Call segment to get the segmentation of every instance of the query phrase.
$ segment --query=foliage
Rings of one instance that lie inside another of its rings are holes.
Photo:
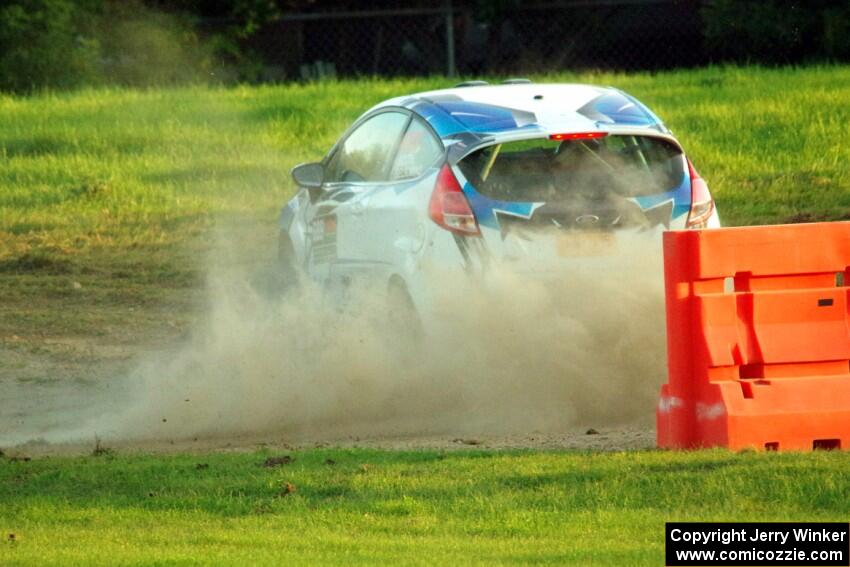
[[[750,62],[779,63],[793,63],[809,59],[848,58],[850,52],[850,3],[824,0],[802,3],[796,0],[716,0],[705,4],[702,11],[706,43],[710,54],[719,59]]]
[[[23,91],[36,87],[64,88],[96,82],[100,45],[93,35],[85,33],[85,22],[94,12],[93,2],[75,2],[71,0],[12,0],[0,8],[0,89]]]
[[[100,71],[104,83],[137,86],[167,85],[206,82],[215,67],[213,54],[209,46],[203,43],[194,29],[192,20],[186,16],[148,9],[140,1],[106,3],[96,25],[96,32],[101,48],[101,60]]]
[[[202,42],[195,31],[192,19],[184,15],[148,9],[141,1],[93,0],[78,2],[71,0],[11,0],[0,12],[0,90],[23,92],[41,88],[61,89],[104,84],[139,86],[181,84],[208,82],[216,70],[214,48],[219,45]]]

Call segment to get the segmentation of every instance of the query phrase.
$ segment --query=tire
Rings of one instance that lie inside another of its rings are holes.
[[[411,339],[415,342],[419,342],[423,335],[422,321],[404,282],[398,276],[390,280],[388,287],[387,302],[387,315],[389,328],[397,336]]]

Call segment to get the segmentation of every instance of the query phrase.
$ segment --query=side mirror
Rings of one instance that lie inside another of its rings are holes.
[[[324,166],[320,163],[305,163],[296,166],[292,169],[291,174],[293,179],[298,186],[310,189],[320,189],[324,180]]]

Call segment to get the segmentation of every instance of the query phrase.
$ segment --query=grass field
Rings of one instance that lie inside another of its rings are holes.
[[[660,564],[665,520],[846,520],[850,493],[846,453],[792,454],[627,452],[623,453],[333,450],[317,449],[293,452],[294,462],[273,469],[261,466],[268,453],[157,456],[114,454],[22,460],[0,457],[0,565],[233,564],[288,562],[313,564],[436,563]],[[0,380],[39,381],[104,378],[155,342],[168,342],[190,329],[202,311],[204,269],[214,227],[237,226],[247,261],[261,263],[274,254],[276,212],[292,190],[287,170],[298,162],[318,159],[356,116],[374,103],[394,95],[449,85],[451,80],[367,80],[279,86],[95,91],[0,99]],[[732,67],[647,74],[596,73],[535,78],[617,86],[637,96],[660,114],[683,143],[711,187],[727,225],[850,219],[850,66],[769,69]]]
[[[408,565],[497,565],[501,564],[662,565],[665,521],[812,520],[847,520],[848,454],[837,452],[808,455],[707,452],[690,453],[636,452],[603,454],[527,452],[397,452],[319,449],[289,453],[293,461],[270,469],[262,466],[271,453],[164,456],[115,456],[0,462],[0,563],[4,565],[198,565],[213,564]]]
[[[167,243],[183,237],[213,212],[271,214],[291,189],[287,171],[295,162],[320,158],[347,125],[367,107],[392,95],[451,85],[451,80],[437,78],[414,80],[368,80],[280,86],[136,91],[101,90],[26,98],[0,98],[0,155],[4,163],[0,184],[1,230],[17,237],[14,243],[48,246],[74,251],[101,245],[129,246]],[[573,81],[617,86],[634,94],[655,109],[681,139],[711,185],[730,224],[777,223],[793,218],[832,219],[846,216],[850,207],[850,173],[847,124],[850,112],[844,104],[850,94],[850,67],[814,67],[799,69],[719,68],[651,74],[593,74],[540,77],[541,81]]]
[[[452,80],[433,78],[410,80],[368,80],[235,88],[191,88],[142,91],[98,90],[20,98],[0,96],[0,336],[15,336],[115,333],[129,306],[137,308],[131,318],[142,327],[155,327],[157,321],[144,318],[165,304],[182,324],[181,314],[191,311],[192,293],[202,279],[198,250],[204,249],[209,228],[224,217],[246,219],[264,228],[272,243],[276,213],[292,190],[287,170],[298,162],[318,159],[354,118],[371,105],[390,96],[449,85]],[[541,81],[578,81],[621,87],[655,108],[683,142],[712,189],[725,222],[732,225],[850,218],[850,97],[850,66],[772,69],[730,67],[648,74],[605,73],[538,77]],[[275,253],[256,246],[258,255]]]

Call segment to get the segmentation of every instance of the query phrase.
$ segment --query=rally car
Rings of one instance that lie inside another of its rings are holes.
[[[402,96],[376,105],[357,119],[321,161],[299,165],[291,171],[298,190],[280,214],[280,263],[287,275],[299,272],[333,289],[364,278],[402,299],[415,311],[426,309],[431,295],[425,271],[434,267],[470,274],[486,273],[488,266],[509,263],[517,270],[539,271],[581,258],[606,256],[624,235],[679,229],[716,227],[721,224],[709,189],[672,133],[653,112],[633,97],[617,89],[580,84],[534,84],[526,80],[512,80],[496,86],[477,81],[447,89]]]

